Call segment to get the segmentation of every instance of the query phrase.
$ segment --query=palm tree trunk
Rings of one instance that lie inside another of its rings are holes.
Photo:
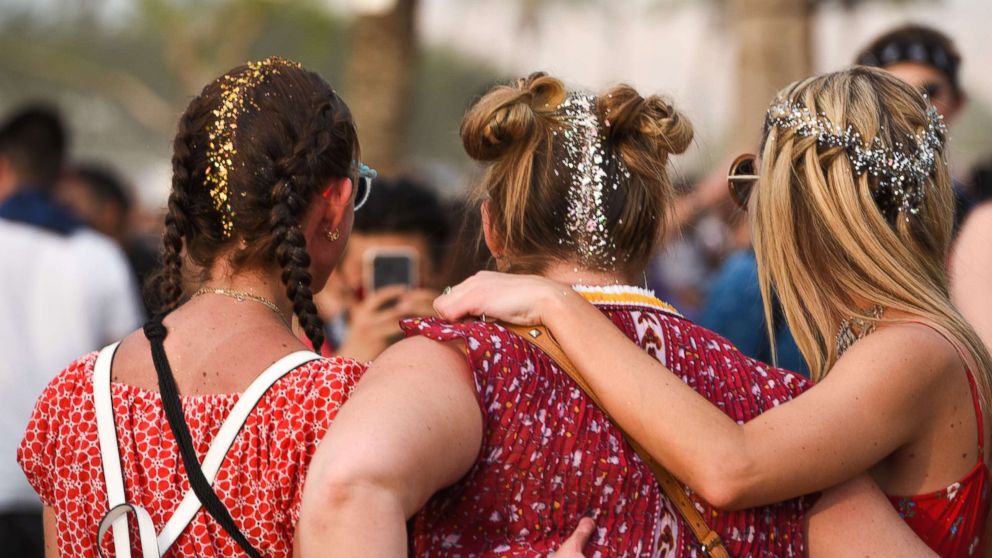
[[[734,94],[736,99],[735,116],[736,124],[730,141],[734,149],[756,149],[765,112],[774,95],[785,85],[809,75],[812,71],[812,26],[813,8],[811,0],[730,0],[729,11],[738,45],[735,69]]]
[[[347,101],[353,112],[362,142],[363,159],[386,175],[396,175],[405,163],[411,92],[417,46],[415,19],[417,0],[396,0],[394,6],[386,13],[360,16],[355,24],[351,54],[346,68]]]

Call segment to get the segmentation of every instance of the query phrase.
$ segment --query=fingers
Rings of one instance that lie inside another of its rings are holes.
[[[372,292],[363,302],[363,306],[375,309],[378,309],[393,302],[409,291],[408,287],[401,285],[390,285]]]
[[[582,551],[595,529],[594,521],[588,517],[584,517],[580,521],[575,530],[563,543],[559,550],[553,556],[556,558],[575,558],[583,556]]]
[[[480,271],[451,288],[449,292],[436,298],[433,305],[438,316],[449,321],[456,321],[466,317],[478,314],[478,309],[474,307],[472,301],[478,299],[477,291],[485,288],[485,285],[502,277],[500,273],[485,271]]]
[[[433,307],[438,316],[448,321],[457,321],[465,317],[475,314],[474,310],[468,303],[471,299],[471,288],[467,286],[463,283],[446,295],[442,295],[434,300]]]

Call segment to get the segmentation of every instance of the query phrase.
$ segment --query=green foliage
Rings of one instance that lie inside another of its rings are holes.
[[[351,46],[351,21],[327,10],[325,3],[317,0],[136,0],[126,15],[101,13],[101,2],[78,4],[77,9],[42,15],[19,12],[9,6],[0,8],[0,112],[26,100],[40,97],[58,103],[66,113],[75,133],[80,156],[105,158],[137,176],[148,163],[167,161],[176,119],[192,96],[216,76],[243,61],[276,55],[295,60],[320,73],[340,91],[348,91],[343,81]],[[495,72],[443,49],[429,48],[420,50],[413,94],[411,156],[449,163],[463,161],[457,130],[468,100],[482,92],[493,80]]]
[[[413,97],[408,150],[414,159],[422,158],[452,162],[466,162],[459,135],[460,122],[467,109],[493,85],[506,79],[498,76],[498,71],[445,49],[429,48],[420,50],[417,71],[413,87]]]

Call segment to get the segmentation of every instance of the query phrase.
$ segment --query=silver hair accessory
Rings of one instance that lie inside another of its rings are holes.
[[[841,147],[845,149],[857,175],[867,172],[878,179],[878,189],[875,196],[882,209],[892,208],[898,213],[917,214],[924,199],[924,185],[935,169],[936,152],[942,148],[947,130],[942,118],[933,106],[928,103],[926,128],[914,137],[907,138],[909,145],[896,141],[894,148],[886,147],[877,134],[869,144],[863,140],[860,133],[850,125],[845,129],[831,122],[822,111],[817,117],[807,106],[780,97],[767,111],[766,130],[772,127],[783,129],[791,128],[804,137],[815,136],[820,147]]]
[[[617,258],[614,241],[608,238],[607,217],[604,205],[604,194],[610,188],[616,190],[622,181],[628,181],[631,175],[621,158],[605,146],[605,136],[595,112],[596,97],[586,93],[570,93],[557,109],[556,114],[563,127],[554,135],[563,134],[565,154],[559,165],[567,168],[567,174],[573,179],[568,196],[568,213],[565,236],[560,242],[572,244],[584,262],[600,266],[615,263]],[[616,173],[608,173],[606,169],[616,169]],[[560,170],[555,168],[555,175],[560,176]]]

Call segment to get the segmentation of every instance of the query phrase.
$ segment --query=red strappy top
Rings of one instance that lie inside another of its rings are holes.
[[[984,422],[977,388],[971,369],[966,370],[977,418],[979,460],[971,471],[960,480],[941,490],[912,496],[889,496],[890,500],[904,520],[923,541],[943,558],[953,558],[973,556],[982,556],[986,545],[984,538],[985,525],[989,514],[989,467],[985,461],[984,444]]]

